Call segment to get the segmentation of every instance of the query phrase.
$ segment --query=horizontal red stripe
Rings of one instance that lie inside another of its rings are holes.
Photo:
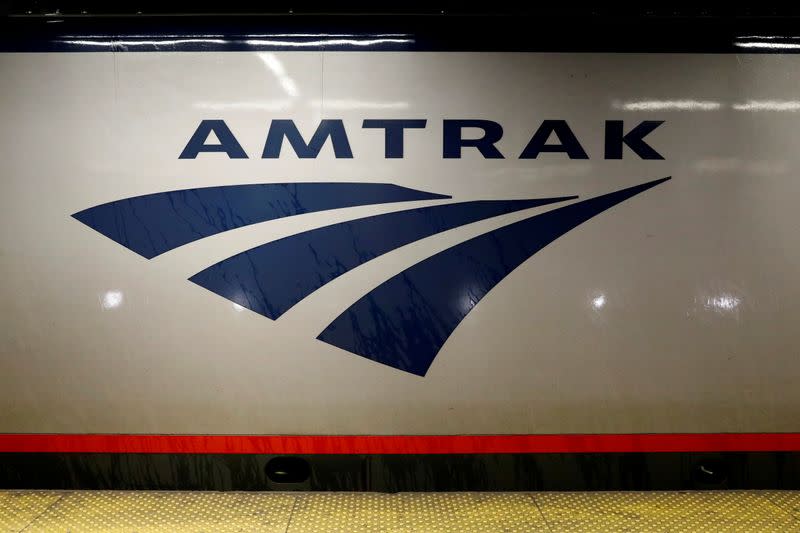
[[[728,433],[724,434],[581,434],[545,435],[349,436],[300,436],[196,435],[84,434],[0,434],[0,452],[120,453],[221,454],[462,454],[485,453],[574,453],[653,452],[800,451],[800,433]]]

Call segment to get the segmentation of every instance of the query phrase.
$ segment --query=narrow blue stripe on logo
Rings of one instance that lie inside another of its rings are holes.
[[[123,199],[96,206],[76,213],[73,217],[109,238],[142,256],[149,259],[180,246],[218,233],[265,221],[318,211],[363,205],[422,200],[445,199],[450,196],[415,190],[391,184],[375,183],[284,183],[219,186],[164,192]]]
[[[577,198],[573,197],[504,201],[475,201],[427,207],[368,217],[336,224],[301,233],[259,246],[226,259],[190,277],[191,281],[223,297],[266,317],[276,319],[301,300],[322,286],[357,266],[399,247],[440,232],[480,220],[520,210]]]
[[[421,376],[425,375],[438,352],[452,332],[471,310],[492,288],[531,256],[567,232],[606,210],[669,179],[663,178],[552,210],[471,239],[420,262],[386,281],[357,301],[329,325],[318,337],[322,341],[383,364]]]

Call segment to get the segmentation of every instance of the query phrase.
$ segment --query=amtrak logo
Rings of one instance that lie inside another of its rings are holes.
[[[319,288],[347,272],[391,250],[438,233],[487,218],[544,205],[572,202],[467,240],[423,260],[383,282],[347,308],[317,336],[319,340],[355,354],[415,375],[424,376],[446,340],[471,310],[489,291],[522,263],[565,233],[620,203],[670,179],[668,177],[577,202],[578,196],[517,200],[469,201],[412,209],[361,218],[306,231],[247,250],[210,266],[188,280],[271,320],[279,320],[284,313]],[[289,183],[222,186],[181,190],[127,198],[99,205],[74,214],[74,218],[148,260],[175,248],[212,235],[248,225],[306,213],[363,205],[451,198],[443,195],[387,184],[349,183]]]

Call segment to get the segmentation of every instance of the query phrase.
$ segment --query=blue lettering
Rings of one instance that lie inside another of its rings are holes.
[[[179,157],[179,159],[194,159],[202,152],[225,152],[232,159],[248,159],[247,155],[231,131],[223,120],[202,120]],[[206,144],[206,140],[212,131],[219,141],[219,144]]]
[[[422,129],[426,127],[427,120],[423,119],[376,119],[372,120],[364,120],[362,127],[367,128],[385,129],[385,158],[403,158],[404,154],[404,130],[413,128]]]
[[[503,129],[501,125],[495,122],[487,120],[443,120],[443,158],[461,158],[461,147],[474,147],[478,149],[485,159],[504,159],[502,153],[493,145],[503,137]],[[461,130],[466,127],[480,128],[484,131],[484,135],[477,139],[463,139]]]
[[[647,160],[662,160],[665,159],[642,139],[665,121],[643,121],[629,132],[624,135],[623,121],[619,120],[610,120],[606,121],[605,136],[605,159],[623,159],[623,145],[627,145],[632,150],[642,159]]]
[[[321,121],[309,143],[306,143],[293,121],[283,120],[273,120],[270,127],[263,152],[262,158],[278,158],[280,154],[284,137],[287,139],[299,158],[316,158],[328,138],[330,138],[336,158],[353,158],[352,152],[342,120],[338,119],[326,119]]]
[[[566,121],[562,120],[544,120],[532,137],[520,156],[520,159],[536,159],[540,153],[544,152],[555,153],[566,153],[570,159],[589,159],[589,157],[570,128]],[[554,133],[560,144],[547,144],[548,140]]]

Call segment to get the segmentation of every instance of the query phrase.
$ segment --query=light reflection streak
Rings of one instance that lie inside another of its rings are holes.
[[[236,38],[227,39],[221,38],[208,38],[204,37],[198,38],[180,36],[184,38],[156,40],[152,38],[141,40],[128,37],[119,40],[112,37],[102,37],[109,40],[94,40],[87,38],[59,40],[58,42],[75,45],[104,47],[123,46],[166,46],[182,44],[223,44],[241,42],[251,46],[272,46],[280,48],[297,48],[344,45],[368,47],[383,44],[402,44],[413,43],[415,39],[390,37],[384,38],[378,38],[372,37],[364,39],[356,38],[333,38],[304,41],[298,41],[274,39],[256,39],[248,38],[242,41]],[[298,37],[302,35],[293,34],[289,37]]]
[[[297,86],[293,79],[289,77],[281,61],[272,53],[264,52],[266,53],[259,53],[258,56],[279,81],[284,90],[290,97],[294,97],[298,96],[298,91]]]
[[[721,102],[685,99],[686,100],[647,100],[623,102],[616,101],[612,102],[612,108],[627,111],[713,111],[730,108],[736,111],[800,111],[800,100],[750,100],[744,103],[737,103],[729,104]]]
[[[227,41],[223,39],[185,39],[163,40],[117,40],[105,41],[83,40],[67,40],[59,41],[67,44],[108,47],[119,46],[146,46],[170,45],[194,43],[225,44]]]
[[[364,39],[365,40],[353,39],[344,39],[339,38],[335,39],[327,39],[311,41],[286,41],[258,39],[250,39],[243,41],[247,44],[257,46],[303,47],[331,46],[336,45],[369,46],[380,44],[401,44],[414,42],[414,39],[386,38]]]
[[[612,108],[630,111],[645,111],[668,110],[695,110],[708,111],[721,109],[724,104],[714,101],[702,101],[686,99],[687,100],[647,100],[627,102],[612,102]]]
[[[752,49],[800,49],[800,43],[783,43],[764,41],[758,42],[734,42],[734,46],[741,48]]]
[[[743,104],[733,104],[733,109],[739,111],[800,111],[800,101],[765,100],[765,101],[751,100]]]

